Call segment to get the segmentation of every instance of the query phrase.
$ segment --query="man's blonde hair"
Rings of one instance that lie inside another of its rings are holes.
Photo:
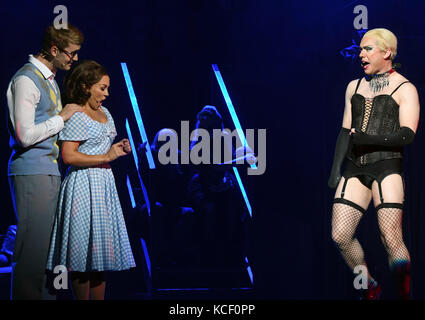
[[[41,52],[45,56],[47,60],[51,61],[53,58],[50,53],[50,48],[54,45],[58,47],[62,50],[69,46],[69,44],[81,45],[84,41],[84,37],[81,31],[76,27],[68,23],[68,28],[64,29],[57,29],[52,25],[48,26],[45,31],[43,38]]]
[[[397,37],[390,30],[383,28],[376,28],[368,31],[364,34],[363,38],[368,37],[373,38],[376,40],[376,44],[381,51],[385,51],[388,49],[392,50],[391,51],[390,59],[392,60],[396,57],[397,51]]]

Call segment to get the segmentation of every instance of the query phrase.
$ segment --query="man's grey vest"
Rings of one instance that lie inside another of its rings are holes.
[[[57,161],[59,153],[59,148],[57,144],[57,134],[26,148],[22,147],[18,142],[16,138],[16,134],[9,119],[8,126],[10,136],[10,140],[9,144],[12,149],[12,154],[9,161],[8,175],[36,175],[40,174],[47,175],[55,175],[60,176]],[[35,124],[43,122],[59,113],[62,109],[60,92],[55,80],[56,93],[48,78],[47,80],[37,67],[31,63],[27,63],[13,76],[11,81],[14,81],[16,77],[24,75],[30,78],[40,91],[40,100],[35,110]]]

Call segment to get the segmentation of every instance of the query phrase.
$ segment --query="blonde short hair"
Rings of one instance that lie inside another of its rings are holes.
[[[392,60],[396,57],[397,51],[397,37],[390,30],[383,28],[376,28],[368,31],[364,34],[363,38],[368,37],[374,38],[376,40],[376,44],[382,51],[386,51],[387,49],[391,49],[391,54],[390,59]]]
[[[51,61],[53,58],[50,53],[50,50],[53,45],[57,46],[63,50],[71,44],[80,45],[84,42],[84,37],[81,31],[76,27],[68,23],[68,28],[64,29],[57,29],[52,25],[48,26],[45,31],[42,42],[42,52],[46,57],[47,60]]]

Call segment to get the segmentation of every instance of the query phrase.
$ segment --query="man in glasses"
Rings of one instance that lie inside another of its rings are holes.
[[[52,24],[45,31],[40,52],[37,56],[30,55],[27,63],[15,73],[10,82],[7,91],[8,115],[8,127],[12,152],[8,167],[8,175],[15,212],[18,222],[18,226],[12,262],[12,299],[53,299],[54,295],[47,289],[47,278],[45,269],[53,222],[61,181],[57,160],[59,153],[57,142],[57,134],[64,127],[64,123],[76,112],[83,112],[83,107],[71,103],[62,108],[60,91],[54,78],[58,70],[69,70],[73,62],[78,60],[78,52],[84,39],[83,34],[75,27],[69,24],[67,29],[55,29]]]

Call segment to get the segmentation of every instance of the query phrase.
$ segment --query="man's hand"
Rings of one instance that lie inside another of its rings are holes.
[[[59,114],[63,119],[64,122],[71,118],[74,113],[77,112],[83,112],[84,110],[85,109],[81,106],[76,104],[67,104],[62,110]]]
[[[338,173],[332,173],[329,178],[328,181],[328,187],[332,189],[335,189],[338,185],[341,179],[341,175]]]

